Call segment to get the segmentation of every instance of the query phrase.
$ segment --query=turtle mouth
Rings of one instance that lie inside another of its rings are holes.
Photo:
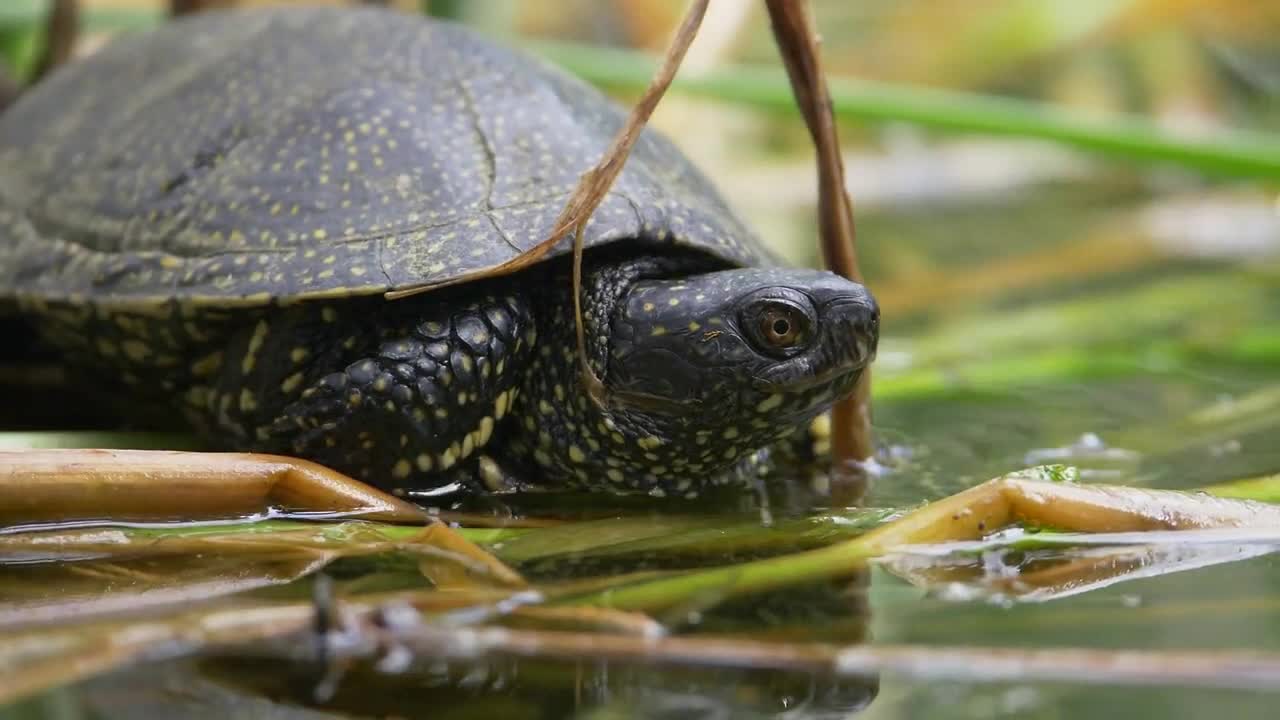
[[[850,385],[868,364],[869,361],[831,369],[825,372],[799,380],[790,380],[784,381],[761,379],[754,384],[758,389],[791,394],[806,394],[817,388],[842,386],[846,384]]]
[[[846,379],[851,383],[869,363],[869,361],[846,367],[835,368],[803,380],[786,383],[765,383],[766,387],[790,393],[805,393],[822,386],[830,386],[841,385]]]

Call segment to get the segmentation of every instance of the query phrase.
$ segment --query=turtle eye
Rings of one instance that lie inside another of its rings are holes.
[[[763,314],[760,321],[761,325],[761,334],[767,343],[774,347],[781,348],[787,348],[795,345],[801,336],[801,321],[794,317],[795,313],[791,308],[769,308]]]
[[[784,357],[809,343],[813,323],[810,311],[795,302],[777,298],[766,298],[753,303],[746,310],[743,324],[754,344],[762,351],[777,356]]]

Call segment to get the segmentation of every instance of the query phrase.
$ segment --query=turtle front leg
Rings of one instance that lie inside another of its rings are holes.
[[[519,379],[536,338],[527,300],[519,293],[487,294],[472,292],[466,294],[428,295],[406,301],[356,303],[288,308],[266,317],[239,334],[226,349],[217,381],[201,404],[216,434],[237,437],[237,448],[293,455],[312,460],[384,488],[429,489],[456,483],[492,482],[498,471],[479,451],[501,432],[503,421],[514,404]]]

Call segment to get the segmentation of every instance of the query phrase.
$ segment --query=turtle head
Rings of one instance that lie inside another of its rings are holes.
[[[851,391],[860,373],[875,355],[878,336],[878,307],[865,288],[828,272],[757,268],[706,271],[706,266],[677,265],[666,255],[599,264],[585,277],[584,312],[588,356],[603,386],[603,402],[589,400],[576,359],[570,295],[564,295],[559,308],[543,311],[547,331],[539,333],[539,351],[526,378],[521,403],[522,418],[513,448],[528,450],[545,474],[586,488],[688,495],[714,484],[733,481],[768,446],[807,427],[809,421]]]
[[[877,304],[864,287],[827,271],[748,267],[677,278],[636,282],[615,309],[611,322],[609,359],[604,384],[620,410],[651,415],[647,423],[669,426],[669,431],[718,436],[718,445],[741,438],[743,448],[799,427],[849,392],[862,369],[873,359],[877,347],[879,316]]]

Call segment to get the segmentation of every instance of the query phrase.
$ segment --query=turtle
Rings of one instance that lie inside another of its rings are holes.
[[[598,159],[626,118],[623,109],[598,90],[539,58],[458,24],[371,7],[260,7],[208,11],[115,39],[89,58],[58,68],[0,116],[0,301],[18,309],[91,391],[118,399],[126,416],[160,411],[168,423],[184,422],[216,449],[285,454],[314,461],[381,487],[425,494],[543,487],[681,496],[755,480],[775,464],[777,452],[849,392],[877,349],[880,310],[867,288],[828,271],[787,266],[739,219],[713,184],[662,133],[646,128],[614,185],[583,230],[583,357],[607,390],[603,403],[586,392],[578,360],[568,238],[515,273],[501,270],[546,239],[580,175]],[[388,292],[427,285],[430,292],[389,300]]]

